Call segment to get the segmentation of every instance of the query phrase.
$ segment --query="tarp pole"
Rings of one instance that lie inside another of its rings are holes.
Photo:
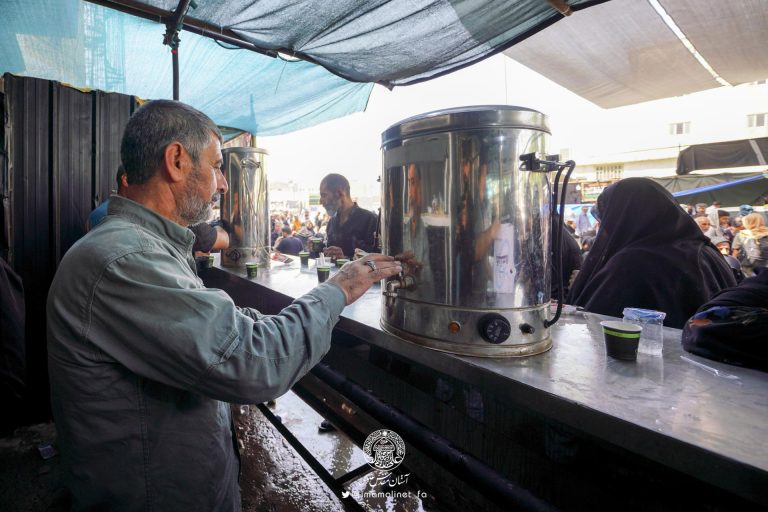
[[[166,31],[163,43],[171,48],[172,60],[173,90],[173,99],[179,101],[179,66],[178,51],[180,40],[179,33],[183,26],[183,19],[189,7],[196,8],[196,5],[193,0],[180,0],[176,8],[166,24]]]

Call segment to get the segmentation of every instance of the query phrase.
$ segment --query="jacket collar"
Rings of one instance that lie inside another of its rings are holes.
[[[186,227],[178,224],[166,218],[138,203],[118,195],[112,195],[109,200],[108,215],[115,215],[124,217],[165,239],[183,251],[190,250],[195,238],[193,233]]]

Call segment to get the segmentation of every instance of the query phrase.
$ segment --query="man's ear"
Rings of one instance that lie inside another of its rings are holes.
[[[178,182],[182,181],[187,173],[186,171],[188,167],[189,155],[181,144],[180,142],[174,141],[165,148],[164,155],[164,164],[165,170],[169,178],[173,182]]]

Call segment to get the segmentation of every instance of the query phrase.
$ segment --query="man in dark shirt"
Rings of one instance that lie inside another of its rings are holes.
[[[283,235],[282,239],[277,246],[276,250],[281,253],[293,255],[298,255],[303,249],[302,241],[292,235],[292,231],[290,227],[285,227],[282,229]]]
[[[373,252],[375,248],[375,236],[377,228],[377,216],[372,212],[361,208],[351,199],[349,182],[346,178],[338,174],[332,173],[323,178],[320,185],[320,202],[331,217],[327,229],[327,245],[324,254],[333,258],[353,257],[355,249],[360,249],[366,252]]]

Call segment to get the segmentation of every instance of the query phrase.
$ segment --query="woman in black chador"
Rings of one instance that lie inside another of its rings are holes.
[[[723,258],[690,216],[683,211],[669,192],[653,181],[643,178],[627,178],[607,187],[597,200],[597,211],[601,224],[597,237],[569,293],[568,303],[584,307],[586,311],[620,317],[624,307],[646,308],[666,312],[665,325],[676,328],[682,328],[686,320],[719,290],[736,284],[732,272]]]

